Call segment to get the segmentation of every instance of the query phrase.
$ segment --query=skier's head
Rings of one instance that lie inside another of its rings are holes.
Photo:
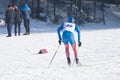
[[[74,23],[74,18],[73,17],[69,17],[68,20],[68,22],[73,23]]]

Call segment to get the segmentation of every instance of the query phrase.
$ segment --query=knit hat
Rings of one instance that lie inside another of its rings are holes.
[[[74,18],[70,17],[68,20],[68,22],[73,23],[74,22]]]

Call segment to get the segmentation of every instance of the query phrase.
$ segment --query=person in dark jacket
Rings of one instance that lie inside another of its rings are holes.
[[[29,35],[30,33],[30,18],[31,10],[27,4],[23,4],[25,5],[22,7],[22,16],[24,20],[24,24],[26,32],[25,31],[24,35]]]
[[[15,37],[17,34],[17,27],[18,29],[18,34],[20,37],[21,30],[20,26],[22,21],[22,16],[21,12],[18,8],[18,7],[14,5],[15,13],[15,29],[14,27]]]
[[[8,36],[6,37],[11,37],[12,35],[11,36],[12,28],[13,23],[14,25],[15,19],[14,21],[15,15],[14,8],[10,5],[8,5],[8,8],[5,15],[5,21],[7,25]]]

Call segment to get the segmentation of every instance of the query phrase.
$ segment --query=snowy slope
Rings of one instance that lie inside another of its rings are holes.
[[[63,45],[61,45],[57,52],[57,54],[52,63],[49,69],[47,68],[49,64],[51,59],[55,52],[58,46],[58,42],[57,35],[56,31],[57,25],[52,26],[54,25],[49,24],[49,25],[42,23],[35,22],[33,21],[35,23],[31,23],[31,31],[32,29],[31,35],[27,36],[22,36],[24,35],[18,36],[13,36],[9,38],[5,37],[7,35],[5,26],[0,32],[1,33],[0,38],[0,80],[119,80],[120,78],[120,50],[119,52],[120,46],[120,38],[118,34],[120,34],[120,28],[114,29],[104,29],[106,30],[100,29],[90,30],[86,30],[86,28],[93,27],[102,27],[105,25],[96,25],[92,26],[92,25],[81,26],[81,40],[83,45],[82,46],[78,51],[79,51],[79,55],[80,61],[84,66],[78,67],[74,64],[72,67],[68,67],[66,63],[66,59]],[[44,48],[48,50],[48,54],[37,54],[41,48]],[[72,49],[70,49],[71,53],[71,57],[74,61]],[[24,31],[23,25],[22,24],[22,34]],[[4,34],[2,33],[1,32],[4,32]]]
[[[78,48],[79,56],[80,61],[83,66],[77,67],[76,64],[72,64],[74,65],[70,67],[69,68],[66,62],[66,58],[64,50],[64,45],[62,44],[58,50],[56,55],[50,67],[48,69],[48,66],[58,46],[58,39],[57,35],[56,30],[59,25],[48,24],[41,22],[33,20],[31,20],[31,34],[27,36],[23,36],[22,34],[24,33],[24,28],[23,24],[21,25],[22,31],[22,32],[21,36],[14,36],[14,32],[12,36],[13,37],[6,37],[7,35],[6,27],[0,27],[0,80],[120,80],[120,35],[119,37],[120,31],[120,24],[108,19],[111,24],[105,24],[107,25],[99,24],[88,24],[81,26],[83,25],[80,26],[81,32],[81,37],[82,47]],[[48,53],[46,54],[37,54],[41,48],[42,50],[43,48],[47,49]],[[73,52],[71,48],[70,49],[72,62],[74,59]]]

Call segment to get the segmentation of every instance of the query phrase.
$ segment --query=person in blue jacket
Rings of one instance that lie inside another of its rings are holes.
[[[60,46],[61,44],[62,40],[65,46],[65,50],[68,64],[69,66],[71,63],[70,55],[69,48],[69,44],[71,44],[72,48],[73,49],[76,62],[77,65],[79,62],[78,55],[76,47],[76,43],[74,35],[74,31],[76,31],[78,35],[78,46],[80,47],[81,46],[80,35],[80,30],[78,26],[74,23],[74,18],[70,17],[67,22],[64,22],[60,27],[59,26],[57,30],[59,41]],[[61,31],[63,31],[62,34],[62,38],[61,35]]]
[[[31,10],[27,4],[25,3],[22,8],[22,15],[24,22],[24,24],[26,32],[23,34],[26,35],[30,34],[30,18]]]

